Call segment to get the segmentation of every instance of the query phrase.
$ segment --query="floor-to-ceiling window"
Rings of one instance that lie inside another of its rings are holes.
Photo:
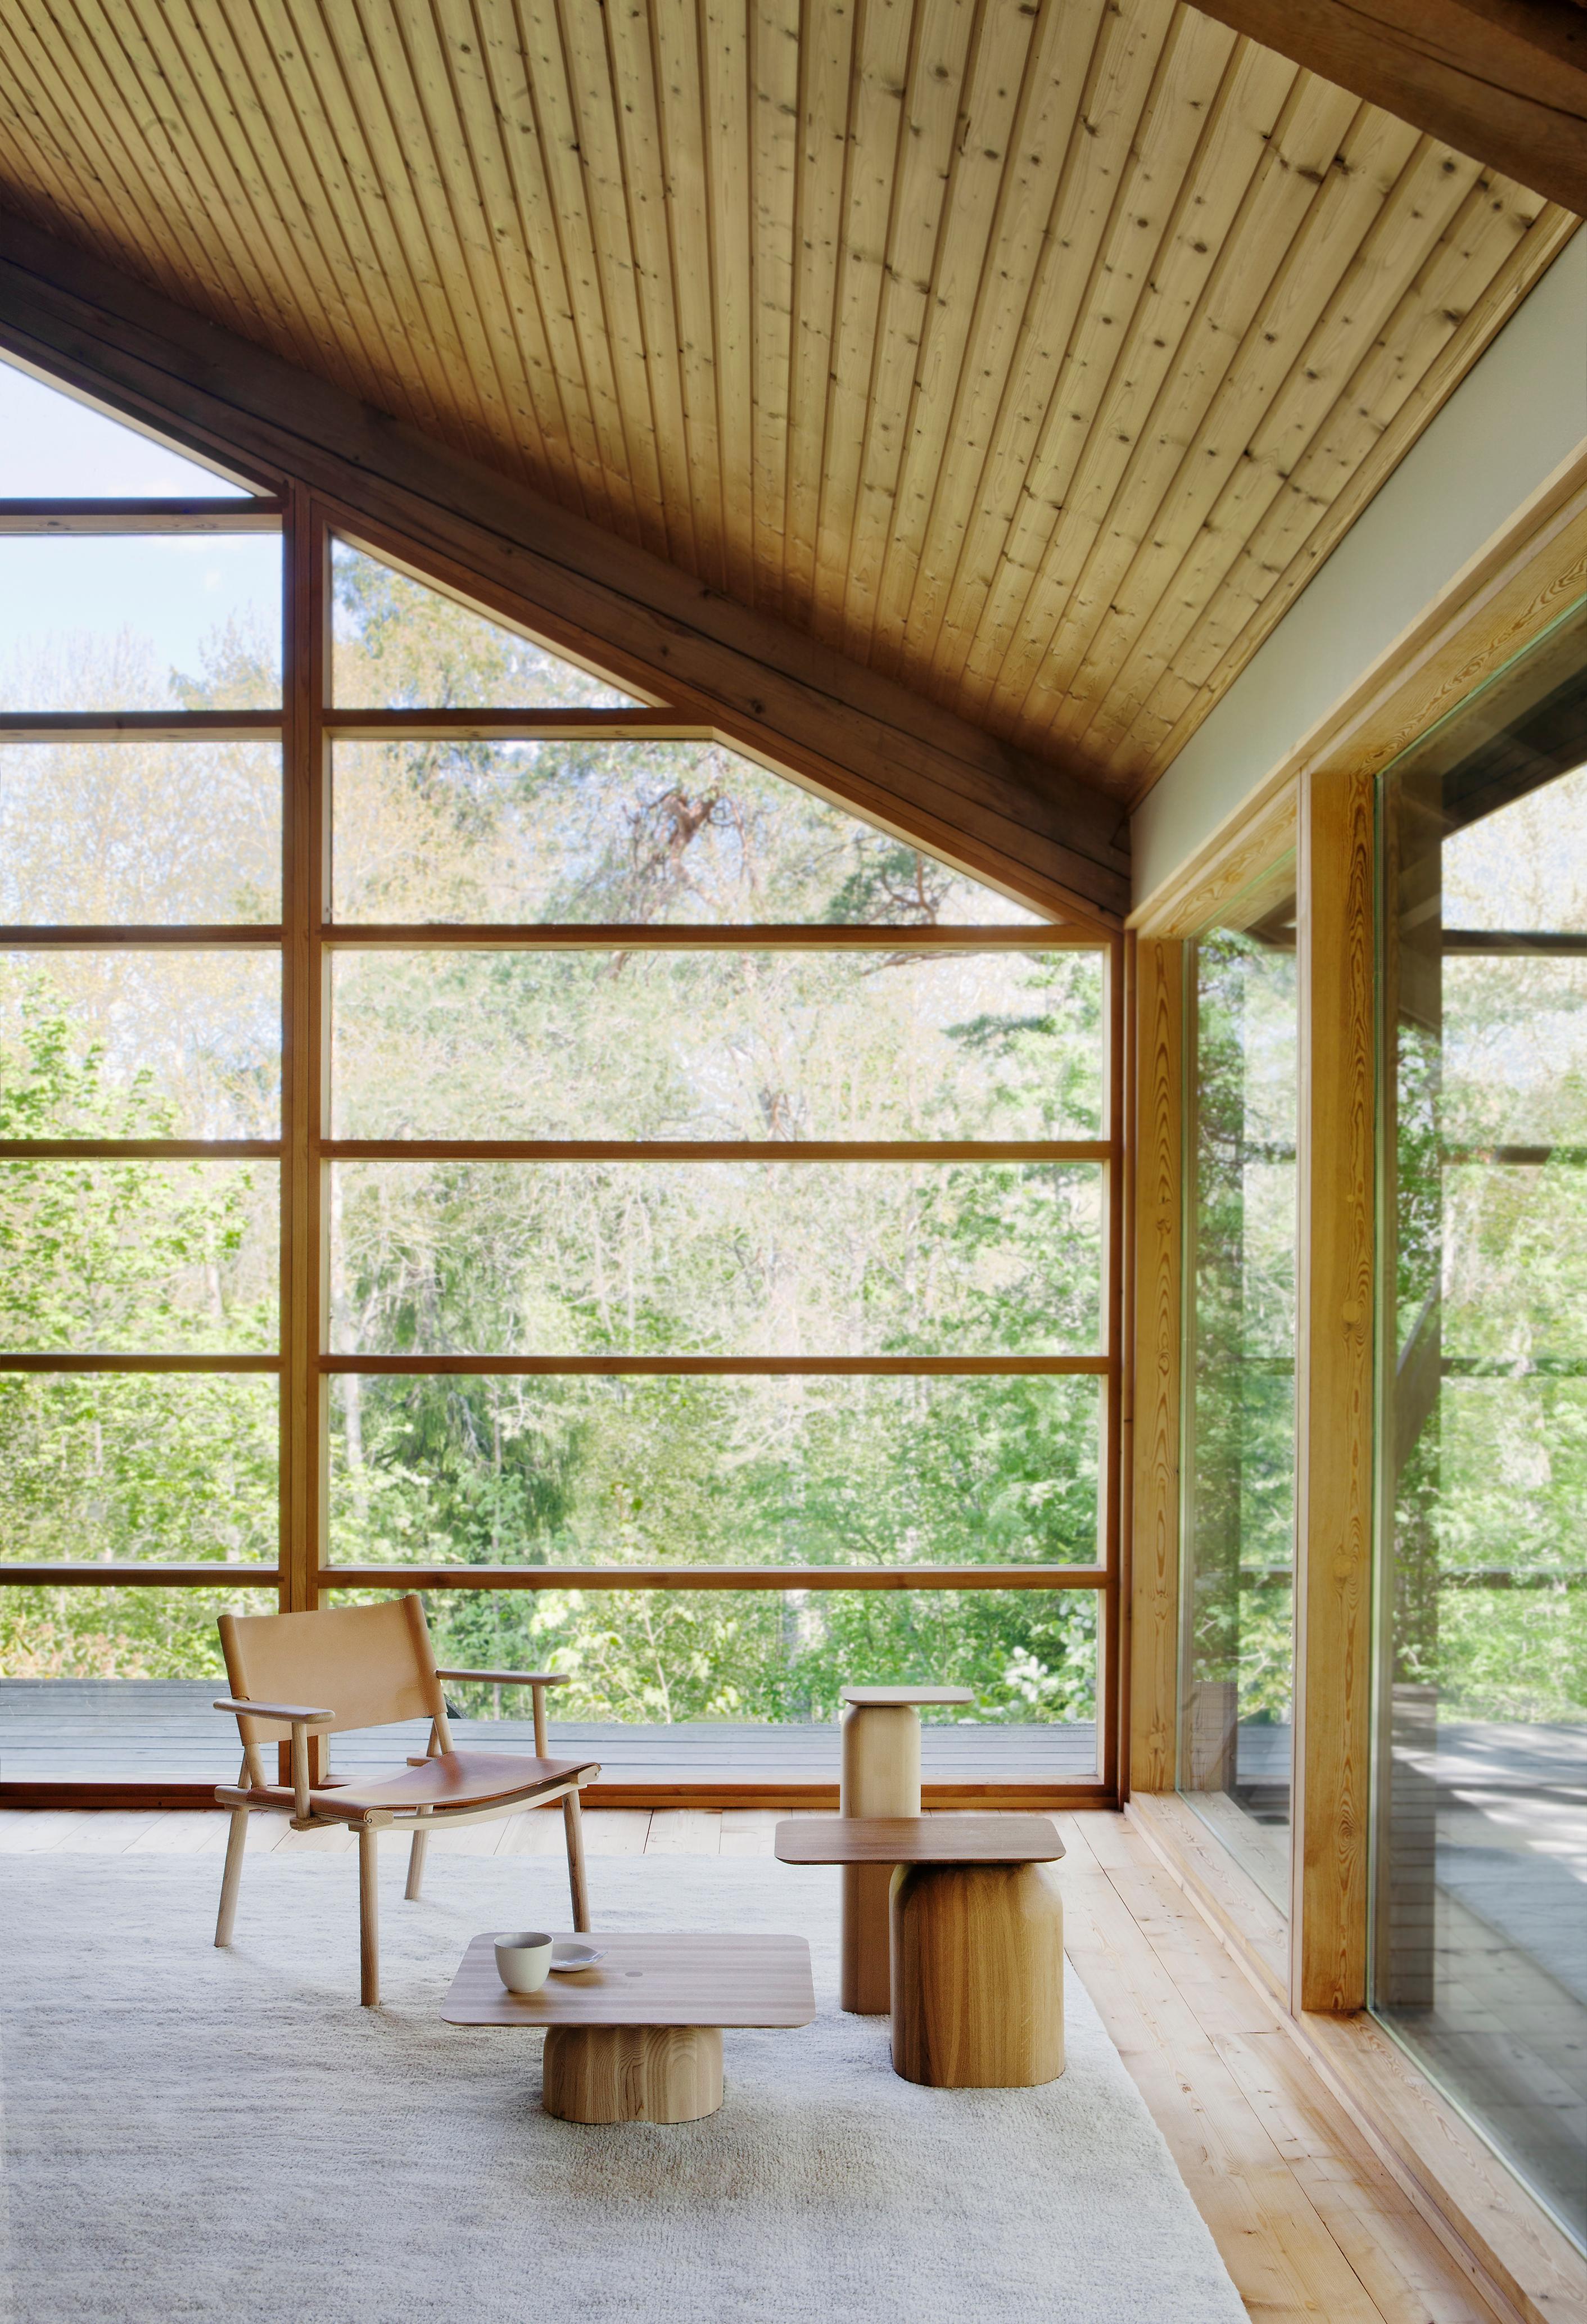
[[[1287,1912],[1294,1641],[1297,1028],[1295,870],[1288,859],[1248,889],[1187,948],[1186,978],[1185,1300],[1179,1790],[1271,1900]]]
[[[1384,1173],[1374,2007],[1577,2237],[1587,2240],[1587,613],[1578,611],[1388,771],[1382,796]]]
[[[1108,940],[1052,925],[402,568],[400,545],[354,537],[300,493],[247,497],[201,473],[132,512],[70,505],[91,491],[125,503],[160,449],[0,367],[19,414],[9,490],[51,504],[5,515],[28,570],[8,599],[0,836],[9,967],[0,1049],[8,1268],[0,1610],[9,1692],[0,1775],[131,1772],[115,1690],[165,1683],[169,1766],[213,1657],[213,1612],[251,1583],[291,1603],[415,1583],[453,1659],[561,1668],[569,1721],[661,1730],[810,1729],[831,1720],[844,1680],[930,1676],[971,1686],[975,1707],[935,1748],[946,1780],[1112,1781],[1106,1699],[1115,1626],[1117,999]],[[737,1774],[830,1774],[764,1751],[739,1738]],[[687,1755],[664,1742],[653,1771],[687,1777]]]

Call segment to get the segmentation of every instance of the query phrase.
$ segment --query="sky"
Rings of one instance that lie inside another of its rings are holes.
[[[17,673],[40,658],[40,647],[51,633],[90,632],[109,637],[125,627],[149,640],[160,668],[198,672],[204,638],[233,613],[253,613],[273,633],[280,620],[280,542],[273,535],[0,538],[0,696],[11,708],[110,706],[19,698]],[[240,487],[0,360],[0,498],[247,497]]]

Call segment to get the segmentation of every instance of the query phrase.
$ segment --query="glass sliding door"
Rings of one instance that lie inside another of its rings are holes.
[[[1587,2237],[1587,609],[1580,609],[1387,772],[1382,797],[1384,1159],[1374,2008],[1578,2240]]]
[[[1186,1355],[1184,1416],[1179,1784],[1183,1794],[1275,1904],[1288,1912],[1294,1613],[1297,1036],[1295,872],[1290,859],[1250,889],[1190,946],[1186,1016]]]

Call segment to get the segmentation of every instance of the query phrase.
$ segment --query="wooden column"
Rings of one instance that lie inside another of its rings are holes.
[[[319,1154],[324,1107],[323,953],[319,934],[324,916],[328,846],[322,711],[326,702],[327,540],[304,490],[291,492],[283,557],[286,599],[283,680],[283,1018],[281,1243],[281,1609],[309,1611],[318,1606],[325,1514],[325,1434],[321,1423],[322,1384],[318,1365],[325,1323],[324,1209]],[[323,1776],[324,1738],[311,1738],[314,1779]]]
[[[1368,1909],[1371,1564],[1373,1497],[1373,1318],[1375,1217],[1374,783],[1366,773],[1329,773],[1303,779],[1299,818],[1299,926],[1301,1005],[1297,1407],[1296,1683],[1291,1971],[1291,2006],[1309,2011],[1352,2012],[1365,2006]]]
[[[1184,945],[1178,940],[1141,939],[1136,951],[1136,1090],[1132,1370],[1132,1504],[1130,1533],[1130,1711],[1125,1789],[1168,1790],[1176,1782],[1176,1644],[1178,1614],[1179,1468],[1182,1311],[1182,1072]]]

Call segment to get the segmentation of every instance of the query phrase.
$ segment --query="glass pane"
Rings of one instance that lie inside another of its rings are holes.
[[[664,1139],[1023,1139],[1097,1138],[1103,1133],[1103,958],[1094,952],[1038,955],[446,952],[334,955],[334,1120],[337,1137]]]
[[[1298,1005],[1295,952],[1293,868],[1283,866],[1195,945],[1187,1130],[1191,1205],[1183,1596],[1185,1674],[1180,1708],[1180,1788],[1274,1904],[1287,1913],[1294,1636],[1293,1605]]]
[[[275,1562],[279,1535],[278,1383],[269,1375],[0,1374],[0,1499],[5,1509],[0,1562]]]
[[[281,1025],[281,961],[275,951],[134,951],[121,950],[0,952],[0,1138],[265,1138],[279,1135]]]
[[[222,1610],[263,1615],[278,1610],[277,1591],[226,1584],[225,1565],[217,1565],[215,1589],[0,1587],[0,1762],[7,1780],[235,1782],[240,1757],[235,1723],[212,1709],[226,1678],[216,1619]]]
[[[106,416],[62,389],[33,377],[0,357],[0,498],[95,499],[248,497],[243,489],[151,436]]]
[[[1384,785],[1386,1167],[1379,1738],[1373,2007],[1574,2236],[1587,2240],[1587,1563],[1581,1536],[1587,1466],[1587,617],[1575,616],[1392,770]]]
[[[276,1163],[13,1160],[0,1163],[0,1347],[20,1352],[274,1352],[278,1341],[279,1171]]]
[[[841,1689],[847,1684],[929,1681],[973,1688],[974,1702],[924,1713],[923,1775],[929,1780],[1084,1781],[1095,1775],[1099,1594],[1092,1591],[742,1591],[557,1592],[469,1591],[424,1593],[438,1661],[466,1666],[560,1670],[572,1680],[552,1698],[553,1738],[599,1740],[607,1780],[624,1761],[639,1775],[722,1774],[836,1780]],[[532,1731],[506,1690],[501,1702],[512,1725],[486,1726],[483,1740],[532,1749]],[[495,1706],[488,1690],[475,1690],[465,1703],[483,1721]],[[357,1754],[337,1737],[332,1760]]]
[[[281,551],[279,534],[164,536],[33,535],[0,537],[0,710],[41,712],[273,708],[281,704]]]
[[[1095,1378],[500,1378],[338,1376],[331,1380],[331,1532],[333,1556],[344,1563],[695,1565],[1090,1563],[1099,1556],[1099,1379]]]
[[[1095,1165],[743,1164],[338,1164],[332,1168],[332,1346],[344,1352],[601,1354],[610,1352],[767,1357],[913,1354],[1088,1354],[1100,1347],[1102,1252],[1101,1171]]]
[[[16,926],[60,926],[275,924],[281,913],[281,761],[276,742],[190,742],[0,745],[0,923]]]
[[[338,540],[333,545],[333,701],[340,707],[638,707],[635,698],[523,636]]]
[[[736,924],[815,922],[843,925],[1038,924],[1038,917],[716,743],[589,737],[576,742],[338,743],[334,747],[334,917],[344,922]]]

